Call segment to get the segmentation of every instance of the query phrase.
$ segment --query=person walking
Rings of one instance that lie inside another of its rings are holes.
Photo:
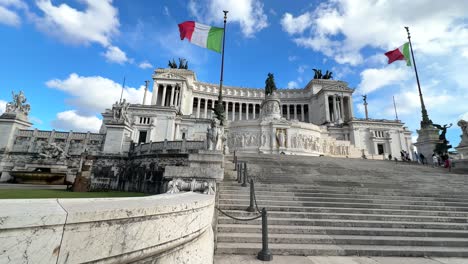
[[[421,153],[420,152],[419,157],[423,165],[426,164],[428,163],[426,162],[425,161],[425,156]]]
[[[439,165],[438,158],[436,154],[434,152],[432,155],[432,167],[438,167]]]

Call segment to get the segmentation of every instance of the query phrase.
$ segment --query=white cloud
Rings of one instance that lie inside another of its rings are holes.
[[[299,16],[294,18],[291,13],[285,13],[282,18],[280,23],[281,23],[283,30],[290,34],[289,35],[302,33],[313,24],[311,18],[310,13],[305,13]]]
[[[121,64],[123,64],[127,62],[129,62],[129,58],[127,56],[125,52],[124,52],[119,48],[115,46],[109,46],[107,50],[103,55],[106,59],[109,62]]]
[[[300,65],[297,70],[299,73],[304,73],[304,71],[309,67],[306,65]]]
[[[291,61],[295,61],[299,58],[296,56],[288,56],[288,61],[293,62]]]
[[[230,23],[235,22],[240,24],[241,30],[245,37],[252,37],[255,33],[260,31],[268,26],[267,16],[264,12],[262,3],[258,0],[208,0],[200,1],[190,0],[188,7],[189,12],[199,21],[203,23],[207,23],[214,26],[222,26],[223,10],[229,10],[227,21]]]
[[[0,24],[5,24],[11,26],[19,26],[21,23],[21,19],[19,15],[18,14],[18,10],[23,9],[27,10],[27,6],[23,1],[19,0],[0,0]]]
[[[110,45],[112,37],[118,33],[119,22],[117,9],[112,4],[112,0],[103,0],[99,1],[87,0],[80,1],[86,6],[83,11],[75,9],[64,3],[56,6],[52,4],[51,0],[37,0],[36,3],[38,8],[44,13],[44,17],[36,17],[36,25],[42,30],[47,33],[52,34],[64,41],[78,44],[99,43],[106,47]]]
[[[406,41],[406,33],[403,26],[410,25],[414,49],[419,53],[443,55],[458,49],[468,48],[468,27],[466,23],[467,16],[466,14],[467,2],[463,0],[454,0],[449,3],[441,2],[413,1],[404,4],[400,1],[371,1],[333,0],[318,5],[314,10],[305,12],[298,17],[311,15],[312,19],[311,32],[306,31],[298,37],[293,39],[297,45],[319,51],[334,59],[340,64],[347,63],[354,65],[363,63],[361,49],[368,47],[389,50],[397,47]],[[286,32],[297,32],[283,27]]]
[[[166,6],[164,6],[164,13],[166,16],[170,16],[170,12],[168,7]]]
[[[388,85],[396,84],[409,78],[408,71],[400,68],[396,68],[386,67],[387,68],[376,69],[372,68],[364,70],[361,74],[361,81],[358,86],[357,94],[368,94]]]
[[[50,80],[46,82],[47,87],[57,89],[62,91],[72,96],[66,102],[76,107],[79,112],[88,115],[100,113],[107,108],[111,108],[112,104],[119,100],[122,88],[121,84],[117,83],[112,80],[99,76],[91,76],[87,77],[72,73],[68,78],[63,80],[57,79]],[[141,103],[144,95],[144,87],[143,85],[138,88],[126,87],[124,90],[123,96],[128,102],[135,103]],[[148,90],[147,99],[151,97],[151,92]]]
[[[298,83],[295,81],[290,81],[289,83],[288,81],[287,88],[290,89],[298,88]]]
[[[7,102],[2,100],[0,100],[0,114],[4,113],[5,111],[6,106]]]
[[[98,132],[100,128],[102,121],[95,116],[85,116],[81,115],[75,110],[69,110],[67,111],[61,112],[56,115],[56,119],[52,121],[52,126],[57,129],[64,130],[69,130],[85,132],[88,131],[94,132]]]
[[[20,20],[20,19],[16,12],[9,10],[6,8],[2,6],[0,6],[0,23],[1,23],[12,26],[17,26],[21,23]]]
[[[153,68],[154,66],[150,63],[148,61],[145,61],[141,62],[138,66],[139,68],[144,69]]]

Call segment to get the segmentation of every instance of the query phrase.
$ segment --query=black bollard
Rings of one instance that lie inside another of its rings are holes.
[[[240,183],[242,182],[242,177],[241,164],[239,163],[236,164],[237,170],[237,182]]]
[[[250,203],[249,207],[245,210],[248,212],[255,212],[254,201],[254,184],[253,179],[250,179]]]
[[[270,261],[274,258],[271,252],[268,247],[268,229],[267,216],[267,212],[266,208],[263,208],[262,211],[262,250],[258,253],[257,258],[258,259],[264,261]]]
[[[241,186],[243,187],[247,187],[247,164],[245,161],[244,164],[242,171],[243,171],[243,181]]]
[[[233,162],[235,164],[234,171],[238,170],[237,169],[237,164],[238,164],[237,160],[236,151],[234,151],[234,155]]]

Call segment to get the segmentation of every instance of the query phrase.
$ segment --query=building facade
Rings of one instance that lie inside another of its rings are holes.
[[[343,157],[385,159],[391,155],[399,158],[402,151],[409,152],[411,158],[411,132],[399,121],[354,118],[353,109],[353,91],[345,82],[332,80],[313,79],[302,89],[280,89],[266,97],[264,89],[245,88],[230,86],[223,86],[223,102],[227,121],[223,131],[214,130],[214,114],[212,110],[217,103],[219,85],[199,81],[193,71],[182,69],[156,69],[153,75],[152,99],[150,104],[130,104],[124,101],[118,102],[102,113],[103,122],[99,133],[86,133],[32,130],[28,117],[30,107],[22,93],[16,95],[8,105],[5,113],[0,116],[0,169],[3,181],[8,178],[10,172],[19,171],[41,170],[41,166],[50,170],[67,174],[67,179],[71,181],[80,167],[80,157],[84,153],[95,155],[101,155],[125,157],[136,145],[146,145],[140,149],[166,151],[167,146],[184,146],[182,149],[199,148],[200,142],[205,142],[206,148],[210,146],[221,146],[225,153],[235,151],[239,152]],[[223,144],[209,144],[215,135],[222,140]],[[36,161],[39,156],[43,161]]]

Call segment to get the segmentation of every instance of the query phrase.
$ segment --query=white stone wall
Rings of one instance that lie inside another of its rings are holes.
[[[395,157],[401,159],[400,152],[403,150],[409,152],[411,160],[413,157],[411,138],[411,133],[403,127],[403,124],[398,122],[384,122],[377,120],[355,120],[351,122],[350,129],[350,139],[352,144],[354,144],[357,149],[364,150],[364,154],[369,158],[376,159],[388,159],[390,153],[394,159]],[[384,148],[384,155],[378,155],[378,144],[382,144]]]
[[[212,263],[214,244],[211,224],[214,211],[214,195],[206,195],[191,192],[186,193],[130,198],[69,199],[3,200],[0,209],[0,251],[0,263],[81,263],[88,262],[111,263],[125,263],[148,260],[159,261],[158,263]],[[175,262],[169,260],[179,260]]]

